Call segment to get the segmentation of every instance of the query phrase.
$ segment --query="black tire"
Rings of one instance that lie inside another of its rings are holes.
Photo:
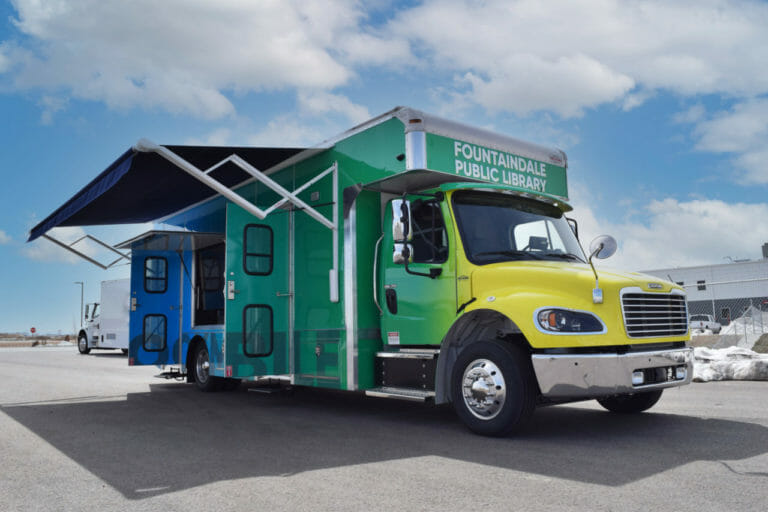
[[[80,353],[84,355],[89,354],[91,350],[88,346],[88,341],[87,336],[83,333],[81,333],[78,338],[78,349]]]
[[[658,390],[639,393],[613,396],[597,399],[598,403],[606,409],[612,412],[626,414],[642,412],[650,408],[658,402],[664,390]]]
[[[451,380],[451,393],[454,409],[461,420],[475,433],[490,436],[505,436],[525,425],[534,412],[537,394],[537,390],[528,354],[521,348],[495,341],[480,341],[467,346],[460,353],[454,365]]]
[[[129,351],[128,349],[121,349],[121,351],[123,355],[127,355]]]
[[[209,369],[210,367],[209,358],[209,354],[205,343],[197,343],[192,362],[191,370],[194,374],[194,380],[196,385],[201,391],[208,392],[218,391],[220,389],[221,379],[210,375]]]

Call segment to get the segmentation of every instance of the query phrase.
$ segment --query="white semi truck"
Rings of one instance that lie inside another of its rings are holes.
[[[85,316],[85,324],[78,333],[78,349],[81,354],[87,354],[93,349],[120,349],[127,355],[129,344],[130,279],[125,279],[105,281],[101,282],[101,295],[100,302],[91,303],[86,305]]]

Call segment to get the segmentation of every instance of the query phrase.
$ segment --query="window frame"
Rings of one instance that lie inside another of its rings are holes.
[[[274,267],[274,233],[271,227],[267,225],[251,223],[244,226],[243,237],[243,270],[247,275],[260,276],[270,275],[273,271]],[[266,229],[269,233],[270,238],[269,247],[269,253],[248,253],[248,232],[250,228]],[[254,257],[269,257],[269,268],[267,272],[254,272],[249,270],[247,262],[249,256]]]
[[[144,351],[149,352],[162,352],[166,350],[168,345],[167,341],[168,325],[168,320],[166,315],[153,313],[145,315],[142,320],[142,347]],[[161,348],[157,349],[151,349],[147,348],[146,344],[147,340],[146,332],[147,324],[147,319],[151,317],[157,317],[163,319],[163,334],[162,339],[163,343]]]
[[[166,292],[168,287],[168,276],[169,270],[167,258],[162,256],[147,256],[144,260],[143,286],[146,293],[158,294],[162,294]],[[164,277],[160,278],[147,276],[147,272],[149,268],[147,264],[151,260],[156,260],[163,261],[165,267],[164,270]],[[147,288],[147,281],[163,281],[163,286],[162,290],[151,290]]]
[[[247,357],[253,358],[270,356],[274,350],[274,312],[271,306],[264,304],[248,304],[243,308],[242,315],[243,337],[242,344],[243,354]],[[247,313],[249,309],[259,309],[257,308],[269,310],[270,327],[269,340],[269,351],[262,353],[252,353],[247,350],[247,331],[246,327]]]
[[[417,264],[442,264],[448,261],[450,252],[450,247],[448,235],[448,229],[446,224],[441,202],[435,199],[422,200],[420,208],[429,208],[433,214],[432,218],[433,224],[437,214],[442,225],[438,227],[433,225],[425,228],[419,225],[419,234],[413,229],[416,224],[414,220],[414,205],[417,201],[409,201],[409,214],[411,225],[410,239],[407,244],[412,247],[417,236],[423,236],[430,239],[430,243],[434,243],[435,233],[442,232],[443,244],[440,248],[445,249],[442,259],[438,259],[426,260],[416,259],[415,251],[412,248],[412,259],[410,263]],[[433,256],[439,256],[439,252],[432,249]]]

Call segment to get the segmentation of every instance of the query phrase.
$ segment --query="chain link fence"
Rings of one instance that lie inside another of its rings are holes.
[[[692,323],[692,346],[707,346],[713,348],[724,348],[734,346],[768,352],[768,278],[765,279],[751,279],[747,281],[725,281],[717,283],[706,283],[708,299],[702,299],[702,293],[689,293],[688,308],[689,317]],[[704,328],[696,328],[697,321],[706,320]],[[691,288],[697,289],[698,284],[684,285],[687,291]],[[738,297],[740,287],[746,296]],[[690,296],[695,295],[696,299]]]

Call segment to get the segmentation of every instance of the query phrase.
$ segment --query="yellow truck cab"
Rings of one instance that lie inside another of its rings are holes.
[[[130,365],[154,364],[185,377],[203,391],[233,389],[243,380],[279,379],[292,386],[313,386],[364,392],[369,396],[450,403],[471,430],[484,435],[506,435],[522,426],[537,406],[592,399],[614,412],[639,412],[654,406],[664,389],[689,383],[693,374],[685,295],[680,286],[638,273],[596,270],[592,260],[610,256],[617,248],[611,236],[598,237],[585,252],[579,242],[576,222],[568,218],[567,159],[563,152],[450,121],[409,108],[399,107],[313,148],[226,148],[162,146],[141,140],[81,191],[32,230],[30,240],[41,236],[57,241],[47,232],[59,225],[114,224],[160,220],[179,229],[146,233],[112,248],[131,263]],[[137,192],[152,201],[136,201]]]

